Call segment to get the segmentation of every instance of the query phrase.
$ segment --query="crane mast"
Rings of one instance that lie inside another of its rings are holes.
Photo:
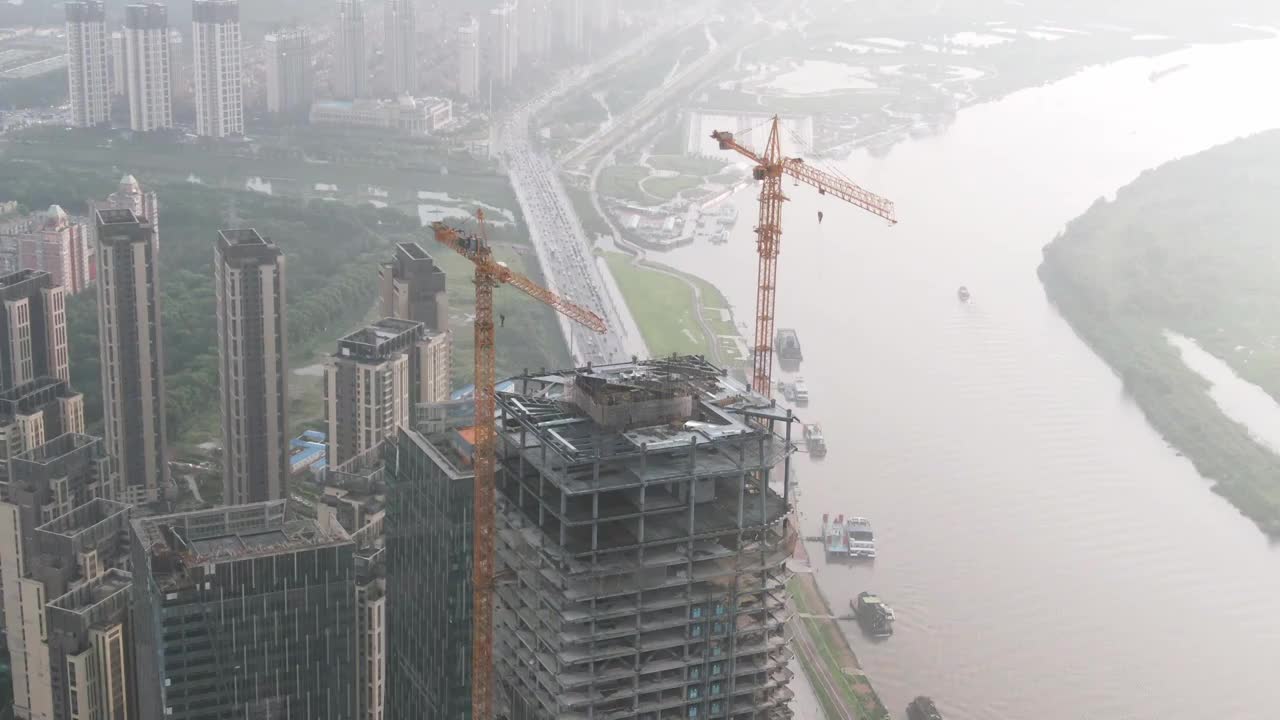
[[[596,332],[607,332],[605,322],[596,314],[565,299],[495,260],[484,232],[483,211],[477,211],[477,217],[481,230],[479,234],[466,234],[439,222],[432,225],[435,239],[474,263],[475,306],[474,333],[474,419],[475,425],[473,507],[473,559],[472,706],[472,717],[476,720],[491,720],[493,695],[493,590],[495,574],[495,476],[496,466],[495,331],[493,319],[494,290],[500,285],[508,284]]]
[[[782,235],[782,209],[787,197],[783,191],[782,180],[787,176],[818,189],[820,194],[828,194],[885,219],[892,224],[896,224],[896,213],[892,202],[862,188],[854,183],[809,165],[800,158],[785,158],[782,153],[780,120],[775,114],[771,121],[770,131],[763,155],[737,141],[732,132],[714,131],[710,136],[718,142],[720,149],[733,151],[753,162],[752,177],[762,183],[759,199],[759,218],[755,230],[757,237],[758,268],[755,341],[752,377],[752,389],[766,397],[772,397],[772,374],[777,288],[777,266]]]

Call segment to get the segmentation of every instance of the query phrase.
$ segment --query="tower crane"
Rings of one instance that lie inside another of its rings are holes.
[[[771,374],[772,370],[777,284],[776,272],[782,234],[782,203],[787,200],[782,183],[784,175],[816,188],[820,194],[830,195],[885,219],[891,224],[897,223],[893,202],[867,191],[853,182],[811,166],[801,158],[789,158],[782,155],[779,118],[776,114],[772,119],[768,141],[763,155],[739,143],[732,132],[712,131],[711,138],[717,141],[721,150],[731,150],[745,157],[753,163],[753,179],[763,182],[759,202],[759,220],[756,228],[758,257],[758,287],[752,387],[767,398],[772,396]]]
[[[494,259],[484,228],[484,211],[477,211],[479,234],[464,233],[437,221],[432,226],[435,240],[473,262],[476,294],[474,328],[474,409],[475,433],[474,456],[473,553],[472,713],[474,720],[492,720],[492,669],[493,665],[492,596],[495,573],[495,455],[496,451],[495,408],[495,335],[492,294],[499,285],[509,285],[575,321],[599,333],[608,331],[605,322],[596,314],[561,297]]]

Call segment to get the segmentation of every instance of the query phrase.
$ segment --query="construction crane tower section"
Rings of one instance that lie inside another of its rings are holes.
[[[437,221],[432,226],[435,239],[472,262],[474,266],[475,304],[474,333],[474,408],[475,430],[474,459],[473,542],[472,717],[476,720],[490,720],[493,716],[492,704],[493,696],[492,660],[493,638],[492,616],[494,575],[495,481],[496,430],[495,425],[495,332],[493,314],[493,291],[500,285],[509,285],[598,333],[607,332],[606,323],[596,314],[561,297],[494,259],[485,233],[483,211],[478,211],[479,234],[464,233]]]
[[[896,224],[896,215],[893,202],[868,191],[850,181],[810,165],[801,158],[786,158],[782,154],[780,121],[776,115],[772,118],[769,135],[763,155],[739,142],[732,132],[713,131],[711,137],[718,142],[720,149],[733,151],[753,162],[753,178],[762,183],[759,199],[759,220],[757,225],[758,281],[752,388],[765,397],[772,397],[772,373],[777,287],[777,265],[782,234],[782,207],[787,198],[783,191],[782,181],[785,175],[816,188],[820,194],[828,194],[887,220],[891,224]]]

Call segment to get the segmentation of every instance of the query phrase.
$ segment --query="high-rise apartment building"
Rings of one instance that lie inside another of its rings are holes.
[[[110,38],[111,47],[110,56],[112,91],[113,95],[122,96],[127,94],[126,51],[125,36],[123,32],[116,31],[111,33]]]
[[[448,365],[443,334],[428,331],[422,323],[388,317],[338,340],[338,350],[326,362],[324,392],[328,430],[328,464],[337,466],[373,449],[384,441],[395,437],[396,429],[409,423],[414,404],[440,401],[448,398]]]
[[[132,174],[126,174],[120,181],[115,192],[109,194],[104,202],[93,202],[93,209],[129,209],[139,218],[144,218],[151,226],[153,239],[158,247],[159,225],[159,207],[157,195],[154,191],[143,191],[137,179]]]
[[[446,275],[435,263],[432,257],[416,242],[402,242],[397,245],[392,261],[382,264],[379,273],[380,295],[380,311],[383,316],[423,323],[429,330],[443,332],[449,330],[449,315]]]
[[[570,55],[580,55],[586,51],[587,43],[587,3],[592,0],[554,0],[555,6],[556,25],[559,29],[559,39],[561,47]]]
[[[335,41],[336,50],[334,60],[333,87],[336,98],[350,100],[366,97],[368,93],[368,61],[366,43],[365,11],[364,0],[338,0],[338,26]]]
[[[70,387],[68,340],[66,325],[65,289],[55,285],[49,273],[24,270],[0,277],[0,482],[9,476],[8,459],[43,445],[49,440],[67,433],[79,433],[84,431],[83,397]]]
[[[168,128],[173,126],[170,41],[166,6],[159,3],[126,5],[124,23],[126,71],[130,111],[131,130],[144,132]]]
[[[103,3],[99,0],[84,0],[65,3],[69,93],[73,126],[88,127],[110,123],[111,91],[108,57],[109,48]]]
[[[76,294],[88,288],[92,281],[94,270],[89,233],[86,224],[71,219],[61,207],[53,204],[48,211],[33,218],[29,230],[16,236],[18,265],[20,269],[43,271],[50,274],[55,284],[64,287],[68,294]]]
[[[551,0],[521,0],[517,6],[519,59],[523,62],[536,62],[546,59],[552,47],[553,24]]]
[[[264,41],[266,59],[267,89],[267,111],[274,113],[290,113],[306,111],[310,106],[314,96],[314,80],[309,33],[305,28],[297,27],[278,30],[265,36]]]
[[[385,518],[386,484],[383,446],[379,445],[339,466],[328,465],[324,474],[324,493],[316,507],[317,522],[322,528],[331,529],[335,523],[350,533],[356,546],[355,554],[357,617],[357,647],[356,676],[357,698],[356,719],[361,720],[386,720],[386,686],[388,647],[387,597],[385,573]]]
[[[517,12],[514,4],[502,4],[484,16],[486,24],[484,29],[485,45],[484,73],[486,84],[494,88],[505,88],[512,83],[519,56]]]
[[[423,718],[470,719],[471,629],[472,587],[471,578],[473,481],[473,403],[468,400],[421,407],[413,428],[401,427],[397,440],[384,446],[387,492],[386,542],[388,595],[394,599],[388,610],[387,720],[419,720]]]
[[[3,324],[3,335],[0,339],[0,388],[6,389],[22,385],[39,377],[51,377],[69,382],[69,359],[64,288],[55,284],[51,275],[47,272],[23,270],[0,279],[0,320]]]
[[[224,485],[224,502],[233,505],[285,498],[289,469],[286,313],[285,256],[275,244],[252,229],[220,230],[215,247],[215,283],[219,354]]]
[[[124,502],[141,503],[157,500],[170,485],[167,452],[163,339],[158,260],[154,229],[146,218],[137,216],[131,208],[97,210],[96,232],[98,267],[98,312],[102,386],[107,445],[125,486]]]
[[[473,100],[480,97],[481,62],[479,26],[475,19],[471,19],[458,28],[457,35],[458,92],[462,97]]]
[[[6,631],[12,673],[15,716],[31,720],[71,720],[128,717],[130,678],[125,627],[128,604],[128,553],[122,541],[128,507],[109,500],[113,483],[110,461],[99,438],[66,433],[9,460],[11,473],[5,501],[0,503],[0,530],[8,540],[0,545],[0,578],[3,582]]]
[[[412,0],[386,0],[384,19],[384,59],[388,69],[388,79],[391,92],[396,95],[407,93],[413,96],[419,90],[418,61],[418,50],[415,11]]]
[[[270,718],[274,720],[351,720],[356,710],[356,638],[355,543],[341,527],[323,528],[313,520],[288,520],[283,500],[180,514],[139,518],[132,521],[133,612],[138,678],[138,716],[142,720],[203,720],[209,718]]]
[[[790,718],[787,563],[797,540],[786,478],[792,451],[790,414],[729,378],[724,371],[694,356],[516,377],[514,392],[499,394],[496,556],[496,582],[493,650],[498,701],[511,720],[575,717]]]
[[[240,10],[238,0],[194,0],[192,5],[196,123],[196,135],[219,138],[244,134],[242,59],[240,27]]]

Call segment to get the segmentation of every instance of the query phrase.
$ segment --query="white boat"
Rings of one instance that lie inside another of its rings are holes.
[[[793,400],[798,405],[806,405],[809,400],[809,394],[807,387],[803,378],[797,377],[793,387]]]
[[[849,540],[849,558],[865,558],[872,559],[876,557],[876,544],[871,524],[868,519],[860,517],[854,517],[847,520],[846,529]]]

